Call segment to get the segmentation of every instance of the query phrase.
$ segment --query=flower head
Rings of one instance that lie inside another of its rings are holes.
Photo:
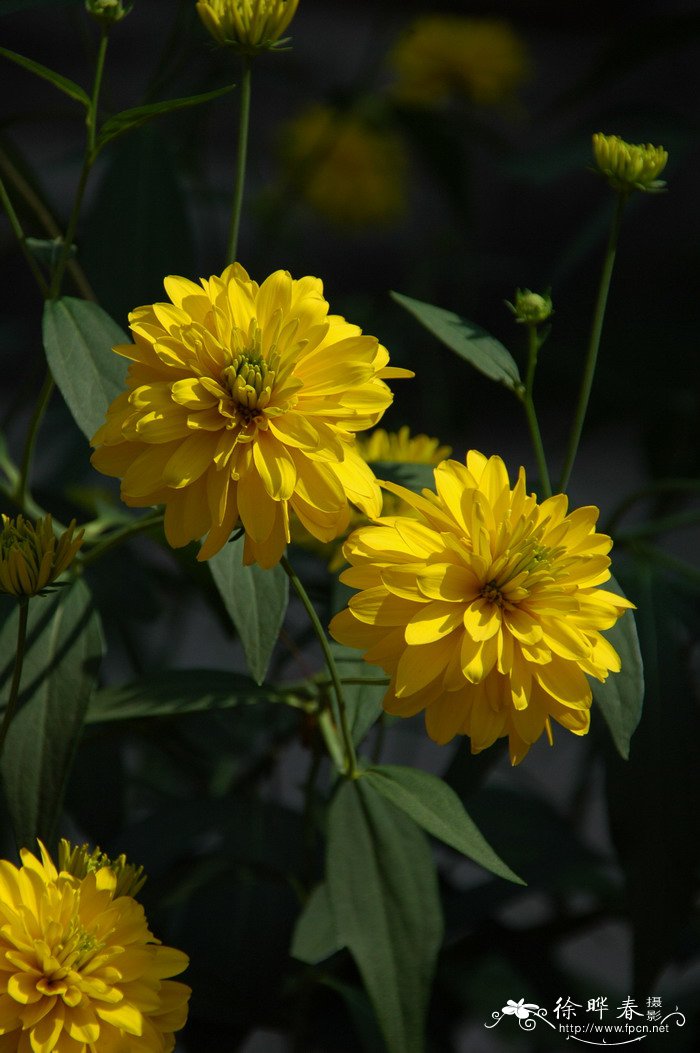
[[[352,566],[340,576],[345,583],[362,590],[330,624],[331,635],[341,643],[365,650],[365,661],[381,666],[392,679],[383,706],[390,713],[408,717],[424,710],[428,734],[442,744],[459,734],[470,735],[472,752],[482,751],[500,737],[508,736],[512,763],[518,763],[544,731],[551,742],[551,719],[581,736],[588,731],[591,691],[587,675],[602,680],[621,667],[619,657],[600,631],[612,627],[631,602],[598,586],[609,578],[610,537],[594,532],[599,510],[587,506],[567,514],[567,496],[560,494],[538,503],[534,494],[527,495],[523,468],[513,489],[502,459],[469,451],[465,465],[449,459],[438,466],[434,472],[437,494],[424,489],[422,497],[388,482],[383,485],[413,507],[419,519],[390,515],[352,533],[343,549]]]
[[[340,535],[349,523],[349,498],[371,517],[380,514],[382,496],[373,474],[355,448],[355,433],[375,425],[393,398],[383,378],[413,375],[409,371],[388,367],[389,353],[377,341],[330,311],[319,278],[293,280],[287,271],[277,271],[258,286],[238,263],[199,285],[180,277],[168,277],[164,284],[172,302],[139,308],[129,316],[135,343],[114,348],[131,361],[126,390],[108,409],[107,421],[94,437],[93,465],[106,474],[122,478],[122,498],[129,506],[165,505],[165,535],[175,548],[208,534],[198,558],[207,560],[222,548],[239,520],[246,531],[245,561],[269,568],[278,562],[289,539],[289,508],[315,538],[327,542]]]
[[[68,567],[82,543],[83,531],[75,532],[76,522],[72,522],[58,539],[54,533],[51,515],[44,516],[32,524],[19,515],[14,520],[2,513],[0,535],[0,591],[9,593],[19,598],[35,596],[52,584]]]
[[[160,944],[149,930],[142,906],[130,896],[118,894],[116,872],[107,865],[90,870],[82,877],[57,869],[42,844],[41,859],[22,849],[20,867],[0,860],[0,959],[0,1001],[2,1005],[1,1050],[52,1053],[120,1053],[170,1053],[174,1047],[174,1033],[185,1024],[190,988],[169,978],[187,968],[187,955]]]
[[[356,226],[389,222],[397,218],[405,208],[405,178],[407,160],[402,141],[390,127],[369,123],[357,115],[340,113],[327,106],[317,105],[304,112],[287,127],[283,145],[283,157],[292,179],[298,177],[299,191],[309,205],[324,216],[341,225]]]
[[[198,0],[196,7],[204,26],[215,40],[222,46],[229,46],[239,51],[250,54],[273,48],[283,43],[280,39],[292,20],[297,9],[299,0]]]
[[[479,105],[494,106],[510,98],[528,75],[529,61],[525,46],[506,21],[498,19],[480,19],[451,15],[426,15],[417,19],[397,43],[389,60],[397,76],[395,93],[399,100],[409,105],[428,106],[445,104],[454,97],[464,97]]]
[[[549,318],[553,312],[552,299],[548,293],[543,295],[527,290],[516,289],[515,303],[505,302],[515,317],[515,321],[519,323],[534,326],[541,324]]]
[[[85,7],[87,12],[96,19],[107,25],[120,21],[130,12],[133,6],[133,0],[85,0]]]
[[[647,144],[632,145],[615,135],[608,136],[597,132],[593,137],[593,149],[596,166],[615,190],[628,193],[634,190],[649,192],[657,192],[665,188],[665,182],[658,179],[668,160],[668,153],[664,148]]]
[[[72,845],[65,839],[60,839],[58,855],[60,871],[66,871],[79,879],[86,877],[88,873],[95,872],[107,866],[116,876],[115,897],[126,895],[135,897],[145,883],[146,879],[143,867],[128,863],[123,853],[113,860],[98,847],[90,851],[88,844]]]

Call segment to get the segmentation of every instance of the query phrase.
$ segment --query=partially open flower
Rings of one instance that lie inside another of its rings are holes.
[[[633,145],[626,142],[618,136],[595,133],[593,137],[594,158],[598,169],[607,179],[609,183],[615,190],[628,193],[634,190],[646,192],[657,192],[663,189],[666,184],[657,178],[665,167],[668,159],[668,153],[664,148],[646,144]]]
[[[280,39],[292,20],[300,0],[198,0],[197,7],[202,23],[217,43],[248,54],[280,46]]]
[[[20,868],[0,860],[0,1003],[2,1010],[0,1049],[15,1053],[120,1053],[171,1053],[175,1044],[174,1033],[185,1025],[190,988],[169,978],[185,970],[189,960],[183,952],[163,945],[150,932],[142,906],[130,895],[120,893],[118,876],[109,861],[78,875],[55,865],[42,844],[40,859],[23,848]]]
[[[74,519],[59,539],[54,533],[51,515],[38,519],[34,525],[19,515],[13,519],[3,514],[0,535],[0,591],[11,594],[19,598],[35,596],[54,582],[68,567],[82,544],[83,531],[75,532],[76,524]]]

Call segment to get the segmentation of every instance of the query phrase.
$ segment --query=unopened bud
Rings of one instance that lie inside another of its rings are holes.
[[[506,304],[513,313],[517,323],[536,326],[546,321],[553,312],[552,300],[549,294],[541,295],[528,289],[522,290],[517,288],[514,304],[506,300]]]

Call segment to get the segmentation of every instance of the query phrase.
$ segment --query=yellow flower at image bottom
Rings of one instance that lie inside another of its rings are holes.
[[[381,484],[412,507],[418,517],[388,516],[355,531],[345,543],[344,553],[351,566],[340,577],[347,585],[361,590],[331,622],[330,633],[340,643],[363,650],[365,661],[383,668],[391,680],[383,705],[387,713],[408,717],[425,710],[426,729],[433,740],[444,744],[460,733],[469,736],[475,754],[507,735],[512,763],[518,763],[544,731],[552,742],[552,719],[579,736],[588,732],[592,696],[588,676],[602,680],[620,669],[620,658],[603,635],[633,603],[599,586],[609,579],[611,538],[595,531],[599,509],[584,506],[569,513],[566,495],[556,495],[538,504],[535,494],[527,494],[523,468],[513,489],[502,459],[470,451],[464,464],[448,459],[435,469],[436,494],[424,489],[422,497],[392,483]]]
[[[207,560],[222,548],[239,522],[246,530],[244,561],[270,568],[279,561],[290,538],[289,509],[316,539],[327,542],[342,534],[349,522],[349,499],[372,518],[381,512],[381,492],[372,472],[355,448],[355,433],[374,426],[393,399],[385,378],[413,376],[410,371],[388,366],[389,353],[377,340],[330,311],[319,278],[295,279],[280,269],[258,285],[239,264],[197,285],[183,277],[167,277],[164,284],[171,302],[141,307],[128,316],[135,343],[116,347],[114,351],[132,360],[127,377],[127,390],[112,403],[105,423],[93,438],[92,464],[103,473],[121,478],[121,498],[130,506],[165,505],[165,534],[174,548],[207,535],[198,557]]]
[[[169,978],[182,972],[189,962],[185,953],[161,945],[149,930],[142,906],[129,895],[116,896],[117,876],[109,866],[100,867],[79,878],[56,867],[42,845],[40,859],[23,849],[19,868],[4,860],[0,864],[0,1053],[169,1053],[175,1048],[174,1032],[184,1027],[190,988]]]

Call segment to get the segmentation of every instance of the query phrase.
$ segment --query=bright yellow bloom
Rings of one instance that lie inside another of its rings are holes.
[[[664,148],[647,144],[632,145],[615,135],[608,136],[597,132],[593,137],[594,158],[599,171],[607,177],[609,184],[618,191],[629,192],[636,190],[651,192],[661,190],[666,184],[657,178],[665,167],[668,159],[668,153]]]
[[[0,1052],[5,1053],[169,1053],[174,1047],[174,1033],[185,1025],[190,988],[169,978],[182,972],[189,964],[186,954],[160,944],[149,930],[142,906],[129,896],[116,895],[117,876],[108,865],[91,871],[81,879],[55,866],[42,844],[40,860],[26,849],[21,851],[21,868],[0,860]]]
[[[478,105],[494,106],[508,100],[527,77],[530,65],[525,45],[505,20],[496,19],[475,19],[452,15],[426,15],[417,19],[397,43],[390,57],[390,63],[397,75],[395,94],[400,101],[410,105],[428,106],[444,104],[454,97],[464,96]]]
[[[114,897],[127,896],[135,897],[145,883],[146,879],[143,867],[128,863],[126,857],[122,852],[115,860],[111,859],[98,847],[90,851],[88,844],[72,845],[65,839],[60,839],[58,855],[60,871],[66,871],[79,879],[86,877],[88,873],[95,872],[107,866],[115,874],[116,882]]]
[[[327,106],[318,105],[309,109],[290,124],[286,130],[284,144],[284,159],[299,192],[310,206],[336,223],[352,226],[391,222],[405,210],[405,179],[407,160],[402,141],[390,128],[370,124],[357,115],[340,113]]]
[[[289,25],[297,9],[299,0],[198,0],[196,6],[202,22],[213,38],[222,46],[230,46],[247,53],[252,53],[273,48]]]
[[[512,763],[518,763],[544,731],[552,742],[551,718],[579,736],[588,732],[591,690],[587,675],[604,681],[610,671],[620,670],[620,658],[600,631],[612,627],[631,602],[597,586],[609,578],[611,538],[594,532],[599,510],[587,506],[567,514],[567,497],[559,494],[538,504],[535,494],[527,494],[523,468],[512,490],[503,460],[469,451],[465,465],[449,459],[435,469],[436,494],[424,489],[422,497],[394,484],[382,484],[413,507],[419,520],[390,515],[352,533],[343,550],[352,566],[340,576],[345,583],[362,590],[330,624],[331,635],[341,643],[365,650],[365,661],[381,666],[392,679],[383,704],[388,713],[409,717],[424,710],[428,735],[441,744],[460,734],[470,735],[472,752],[482,751],[500,737],[508,736]]]
[[[239,264],[198,284],[174,275],[164,281],[171,302],[141,307],[129,316],[135,344],[119,345],[114,351],[132,360],[127,379],[128,390],[115,400],[94,439],[93,463],[100,472],[122,478],[121,497],[129,506],[165,505],[165,535],[175,548],[208,534],[198,558],[207,560],[223,547],[239,519],[246,531],[245,562],[270,567],[278,562],[289,539],[289,508],[315,538],[327,542],[343,533],[349,518],[348,498],[371,517],[381,512],[381,494],[375,477],[355,448],[355,432],[374,426],[393,399],[383,378],[411,376],[411,372],[388,366],[389,352],[375,339],[330,311],[319,278],[293,280],[287,271],[276,271],[259,286]]]
[[[19,597],[29,597],[34,596],[53,583],[68,567],[83,541],[83,531],[75,532],[75,519],[58,539],[55,535],[50,514],[39,519],[34,526],[19,514],[14,520],[2,513],[0,535],[0,591]]]

